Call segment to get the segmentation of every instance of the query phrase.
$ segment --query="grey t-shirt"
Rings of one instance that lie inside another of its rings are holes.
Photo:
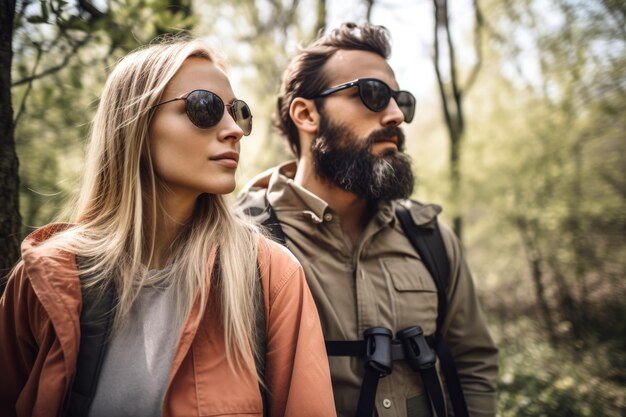
[[[157,286],[142,289],[131,311],[129,322],[109,340],[95,395],[88,414],[89,417],[162,416],[162,406],[175,349],[179,336],[181,321],[175,318],[176,307],[173,285],[166,288]],[[149,271],[148,274],[153,275],[166,271]]]

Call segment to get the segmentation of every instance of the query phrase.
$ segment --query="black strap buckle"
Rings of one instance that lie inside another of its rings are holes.
[[[364,334],[365,344],[365,367],[378,373],[380,378],[389,375],[392,371],[392,360],[391,349],[392,331],[383,327],[376,327],[365,330]]]
[[[414,371],[428,370],[435,366],[436,360],[434,353],[431,350],[420,326],[411,326],[400,331],[395,335],[402,343],[404,350],[406,360]]]

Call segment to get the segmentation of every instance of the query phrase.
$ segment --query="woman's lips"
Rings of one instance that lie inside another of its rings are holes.
[[[239,156],[238,152],[230,151],[209,158],[210,160],[228,168],[237,168],[238,164]]]

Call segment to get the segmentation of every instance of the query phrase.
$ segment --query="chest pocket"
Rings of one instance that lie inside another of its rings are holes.
[[[381,265],[391,284],[390,292],[392,292],[391,303],[393,303],[396,315],[395,322],[398,330],[409,326],[420,325],[426,334],[432,334],[436,328],[437,308],[438,304],[437,289],[433,279],[427,269],[419,260],[411,258],[382,258]]]
[[[424,265],[420,262],[413,259],[397,258],[391,259],[383,259],[382,261],[387,272],[390,274],[395,290],[400,291],[417,291],[436,292],[437,289],[433,279]]]

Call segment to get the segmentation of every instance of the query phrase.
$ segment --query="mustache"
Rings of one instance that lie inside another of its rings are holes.
[[[391,125],[375,131],[370,134],[367,138],[366,142],[369,148],[376,143],[389,141],[394,135],[397,139],[397,146],[399,151],[404,151],[405,140],[405,136],[401,128],[397,126]]]

